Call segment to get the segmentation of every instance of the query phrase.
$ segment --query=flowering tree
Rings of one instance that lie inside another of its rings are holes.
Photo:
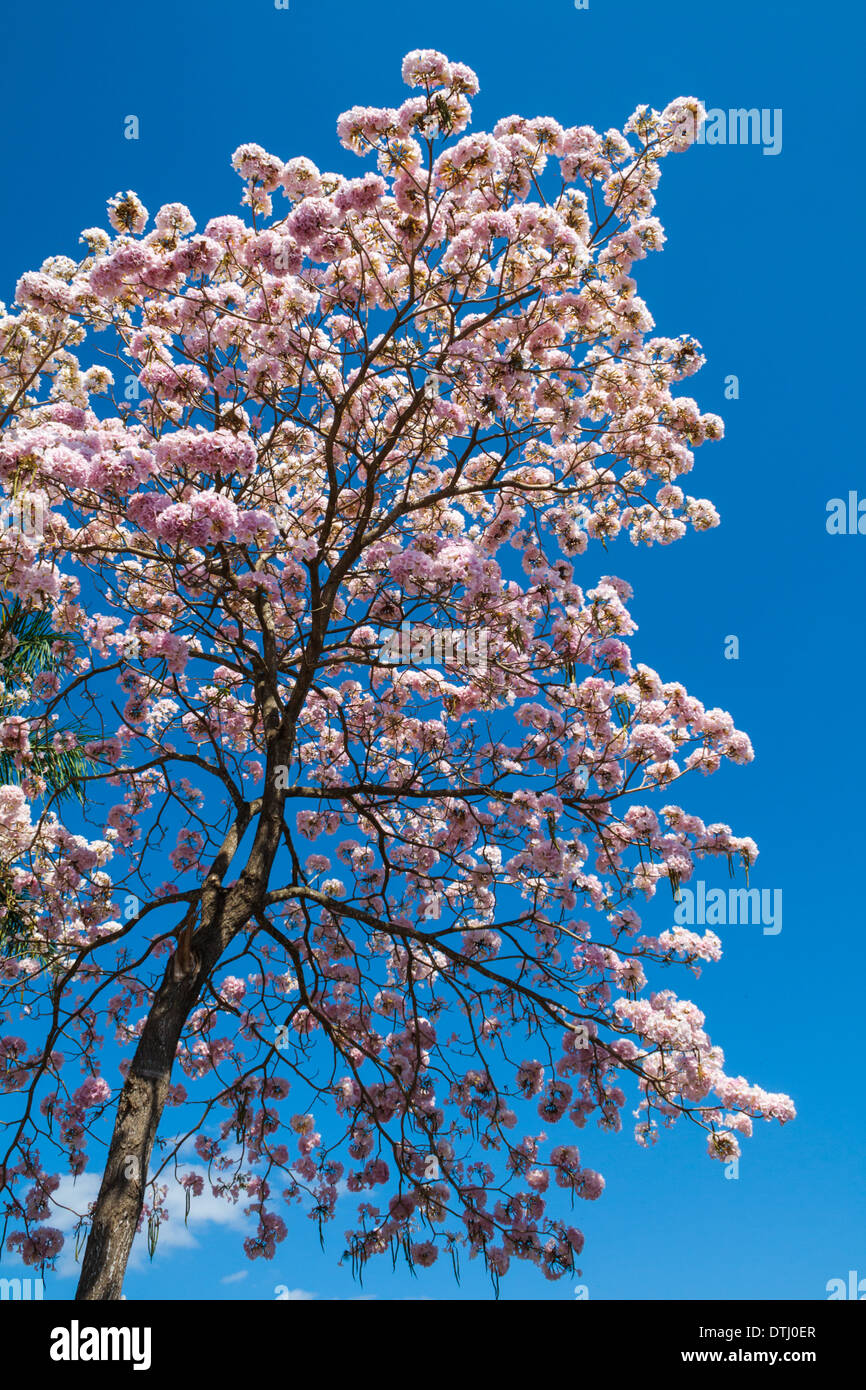
[[[378,168],[352,179],[245,144],[234,154],[248,216],[217,216],[200,231],[180,203],[149,214],[132,192],[109,203],[110,233],[88,229],[83,260],[55,257],[17,283],[17,310],[2,317],[0,481],[40,501],[44,534],[0,533],[0,578],[8,594],[51,621],[52,657],[0,730],[19,775],[0,789],[0,853],[27,924],[27,945],[0,961],[0,1008],[27,1036],[2,1035],[3,1087],[17,1098],[0,1150],[8,1246],[43,1264],[63,1243],[51,1220],[62,1169],[80,1174],[111,1133],[98,1199],[79,1230],[88,1233],[78,1298],[118,1299],[133,1238],[145,1219],[153,1241],[170,1180],[246,1202],[255,1222],[246,1253],[269,1258],[286,1235],[285,1202],[326,1223],[344,1191],[360,1195],[347,1246],[356,1267],[391,1247],[422,1267],[465,1246],[499,1278],[514,1258],[531,1259],[550,1279],[572,1270],[584,1237],[551,1195],[598,1198],[604,1183],[574,1145],[574,1126],[619,1130],[623,1106],[636,1103],[640,1143],[685,1113],[707,1131],[710,1155],[728,1160],[756,1117],[790,1119],[792,1102],[727,1074],[698,1009],[646,975],[719,958],[719,938],[678,929],[645,935],[636,905],[666,880],[675,892],[705,855],[750,867],[756,844],[671,802],[672,783],[753,756],[731,719],[631,658],[627,583],[591,569],[591,548],[626,530],[634,543],[665,543],[718,523],[714,507],[680,488],[697,444],[722,436],[721,421],[672,389],[703,362],[695,340],[658,337],[629,271],[665,239],[653,210],[662,157],[687,148],[703,113],[693,99],[636,111],[620,134],[510,115],[487,133],[465,135],[476,75],[434,51],[415,51],[402,65],[412,95],[397,108],[352,108],[337,123],[342,145]],[[86,801],[74,819],[32,750],[75,746],[69,719],[90,732],[75,770]]]

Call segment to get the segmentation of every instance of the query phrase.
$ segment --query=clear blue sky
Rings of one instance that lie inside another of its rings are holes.
[[[401,102],[400,59],[412,47],[434,47],[476,69],[483,89],[474,104],[476,130],[512,112],[605,129],[622,123],[641,101],[660,108],[678,94],[697,95],[708,107],[783,110],[782,152],[765,156],[760,146],[706,146],[665,162],[658,210],[669,239],[663,253],[636,265],[637,280],[663,334],[692,333],[702,342],[709,364],[683,388],[727,421],[726,441],[700,449],[689,490],[715,501],[723,526],[660,550],[618,545],[607,559],[592,548],[585,564],[623,576],[636,587],[634,655],[710,704],[728,708],[754,741],[756,763],[692,783],[682,802],[707,821],[723,820],[761,846],[753,884],[784,892],[783,930],[776,936],[743,924],[722,929],[725,959],[679,989],[706,1011],[711,1035],[725,1046],[729,1070],[794,1097],[800,1118],[784,1129],[762,1124],[745,1147],[738,1181],[705,1157],[703,1135],[684,1127],[645,1152],[630,1137],[583,1131],[581,1152],[608,1180],[603,1198],[575,1213],[588,1241],[580,1263],[591,1298],[824,1298],[826,1281],[855,1269],[865,1277],[862,1068],[863,894],[863,586],[866,537],[827,535],[826,502],[866,486],[861,436],[863,280],[844,261],[860,257],[863,11],[850,2],[594,0],[581,12],[568,0],[407,5],[404,0],[292,0],[286,12],[266,0],[150,0],[134,6],[94,0],[86,9],[48,0],[7,13],[0,184],[0,297],[10,302],[16,277],[54,253],[76,254],[79,230],[103,222],[106,197],[132,187],[151,210],[178,199],[199,219],[239,210],[241,185],[228,160],[242,140],[357,176],[364,166],[337,145],[336,115],[350,105]],[[346,1204],[321,1252],[313,1225],[296,1214],[274,1262],[247,1262],[239,1246],[246,1229],[193,1216],[185,1245],[165,1231],[153,1266],[138,1254],[126,1284],[128,1298],[270,1298],[279,1284],[325,1299],[358,1296],[348,1270],[336,1267],[351,1212]],[[364,1292],[384,1298],[455,1297],[445,1262],[417,1279],[386,1261],[369,1269]],[[572,1299],[570,1283],[547,1284],[532,1268],[512,1268],[501,1297]],[[70,1297],[74,1286],[68,1263],[48,1282],[47,1297]],[[491,1297],[484,1271],[472,1265],[463,1294]],[[662,895],[646,919],[658,931],[672,922]],[[123,139],[124,117],[139,116],[140,140]],[[739,637],[740,660],[724,659],[725,637]],[[739,400],[723,399],[728,374],[739,377]]]

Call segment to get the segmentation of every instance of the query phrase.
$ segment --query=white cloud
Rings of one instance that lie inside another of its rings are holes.
[[[228,1275],[220,1280],[221,1284],[232,1284],[244,1280],[248,1276],[248,1271],[244,1270]]]
[[[201,1196],[191,1196],[189,1216],[185,1224],[186,1193],[169,1174],[166,1178],[168,1192],[164,1202],[169,1219],[161,1223],[154,1264],[166,1250],[198,1247],[208,1225],[252,1232],[251,1218],[244,1216],[244,1202],[232,1203],[229,1199],[214,1197],[204,1168],[185,1164],[182,1171],[199,1174],[205,1182]],[[102,1175],[86,1171],[74,1181],[71,1176],[63,1177],[53,1199],[63,1205],[54,1208],[49,1224],[62,1231],[67,1240],[58,1259],[55,1277],[59,1279],[79,1278],[81,1266],[74,1258],[74,1230],[80,1213],[84,1213],[97,1196]],[[149,1262],[146,1224],[134,1241],[129,1262],[129,1269],[139,1269]]]

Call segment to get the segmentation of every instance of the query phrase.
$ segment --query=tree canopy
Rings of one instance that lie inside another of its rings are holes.
[[[53,1211],[61,1172],[103,1171],[98,1201],[80,1214],[86,1242],[79,1298],[118,1298],[135,1230],[158,1231],[169,1181],[244,1201],[252,1219],[247,1255],[272,1258],[294,1208],[326,1225],[353,1206],[344,1244],[356,1268],[389,1249],[419,1267],[469,1251],[499,1279],[514,1259],[530,1259],[552,1280],[574,1269],[584,1241],[567,1199],[598,1199],[604,1186],[587,1123],[616,1132],[633,1104],[641,1144],[683,1115],[704,1129],[710,1156],[731,1159],[756,1118],[791,1119],[792,1101],[730,1074],[699,1010],[668,983],[722,953],[715,932],[644,931],[639,904],[688,881],[700,859],[718,857],[746,875],[758,852],[752,839],[681,808],[673,788],[685,776],[751,761],[751,742],[731,718],[632,656],[631,589],[599,554],[621,532],[637,544],[666,544],[719,522],[712,504],[683,490],[698,445],[722,437],[722,422],[675,389],[704,362],[696,340],[658,336],[631,270],[665,240],[654,209],[662,159],[689,147],[704,112],[693,98],[635,111],[620,133],[507,115],[490,132],[466,133],[478,80],[468,67],[421,49],[402,64],[411,95],[397,108],[352,107],[336,126],[343,147],[375,168],[352,178],[248,144],[235,151],[245,216],[217,215],[200,230],[180,202],[150,214],[132,191],[110,200],[109,229],[86,229],[81,260],[58,254],[18,281],[15,306],[0,318],[0,483],[40,501],[43,534],[0,531],[0,578],[27,662],[26,704],[0,712],[0,854],[9,902],[27,903],[27,946],[0,959],[2,1083],[17,1108],[3,1123],[0,1164],[7,1246],[44,1265],[63,1244]]]

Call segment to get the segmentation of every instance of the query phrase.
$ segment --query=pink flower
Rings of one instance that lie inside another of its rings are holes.
[[[444,55],[432,49],[412,50],[402,61],[402,76],[407,85],[432,87],[448,85],[452,77],[452,67]]]
[[[118,193],[108,201],[109,220],[113,228],[119,232],[125,232],[140,233],[145,227],[148,217],[148,212],[135,193],[128,191],[124,194]]]
[[[270,191],[277,187],[283,166],[280,160],[266,153],[262,147],[252,142],[239,146],[232,156],[232,166],[244,179],[260,182],[266,191]]]
[[[73,1096],[73,1103],[83,1109],[94,1108],[104,1104],[110,1099],[111,1089],[103,1077],[88,1077],[76,1091]]]

